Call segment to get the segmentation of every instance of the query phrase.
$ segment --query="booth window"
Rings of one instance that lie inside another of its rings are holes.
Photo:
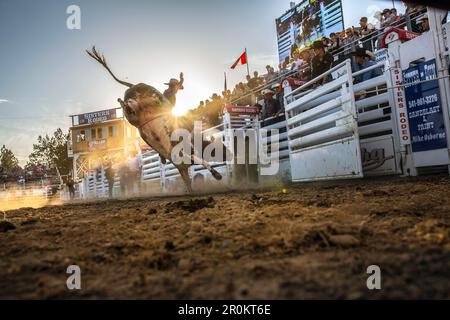
[[[109,126],[108,129],[108,137],[111,138],[116,136],[116,129],[115,131],[116,127],[114,126]]]
[[[82,130],[78,132],[77,136],[77,140],[78,144],[80,142],[82,142],[86,140],[86,134],[85,130]]]
[[[97,128],[97,138],[99,139],[103,139],[103,129],[101,128]]]
[[[97,138],[96,132],[97,133],[96,129],[91,129],[91,139],[94,140]]]

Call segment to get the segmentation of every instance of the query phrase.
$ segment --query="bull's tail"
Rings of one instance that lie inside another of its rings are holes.
[[[118,79],[110,69],[108,65],[104,56],[98,53],[94,45],[91,51],[87,50],[86,51],[88,55],[102,65],[118,83],[119,83],[130,88],[133,87],[133,84]]]

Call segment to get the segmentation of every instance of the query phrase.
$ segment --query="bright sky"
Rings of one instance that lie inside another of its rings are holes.
[[[290,0],[78,0],[0,0],[0,144],[12,149],[23,165],[39,134],[51,133],[58,127],[68,129],[70,125],[69,115],[117,107],[117,98],[122,97],[125,88],[114,82],[102,68],[87,57],[84,50],[95,44],[106,57],[116,75],[132,83],[145,82],[163,91],[165,87],[163,83],[183,71],[186,79],[185,90],[178,96],[178,108],[195,107],[200,100],[208,99],[214,92],[221,93],[224,81],[223,73],[227,70],[229,87],[245,78],[246,70],[245,66],[234,72],[228,68],[247,46],[251,71],[257,70],[263,72],[266,64],[277,65],[277,53],[275,20],[289,8]],[[344,0],[345,26],[357,25],[360,15],[371,15],[378,9],[392,6],[392,1]],[[66,29],[67,7],[73,3],[81,7],[81,30],[70,30]]]

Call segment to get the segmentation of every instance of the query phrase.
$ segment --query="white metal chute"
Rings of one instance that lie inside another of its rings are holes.
[[[305,90],[311,85],[319,82],[325,77],[331,74],[338,75],[335,79],[307,94],[302,96],[298,99],[293,94],[293,99],[286,108],[292,180],[295,182],[349,178],[359,178],[363,176],[356,107],[353,86],[353,79],[350,60],[348,60],[333,68],[328,72],[307,84],[298,91]],[[320,99],[325,95],[330,96],[329,100]]]

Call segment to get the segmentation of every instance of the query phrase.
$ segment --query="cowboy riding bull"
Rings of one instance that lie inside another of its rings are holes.
[[[181,74],[180,81],[173,79],[169,82],[169,89],[165,91],[166,96],[162,94],[155,88],[146,84],[140,83],[135,85],[121,80],[116,77],[109,67],[104,56],[99,54],[94,45],[91,51],[87,50],[88,55],[94,59],[103,66],[116,81],[129,88],[126,92],[123,100],[119,98],[118,100],[129,123],[138,129],[143,140],[160,155],[162,163],[165,163],[166,159],[172,162],[172,153],[175,142],[171,140],[172,133],[179,128],[190,130],[194,127],[192,121],[184,119],[184,121],[175,121],[172,111],[175,103],[175,97],[178,90],[182,89],[183,81],[183,74]],[[209,171],[215,179],[221,180],[222,176],[206,162],[203,158],[195,155],[193,151],[190,155],[179,155],[182,156],[188,156],[193,164],[201,165]],[[188,192],[192,193],[191,180],[189,173],[189,168],[192,164],[183,164],[174,164],[178,170],[186,186]],[[203,148],[205,148],[208,142],[203,141]]]

